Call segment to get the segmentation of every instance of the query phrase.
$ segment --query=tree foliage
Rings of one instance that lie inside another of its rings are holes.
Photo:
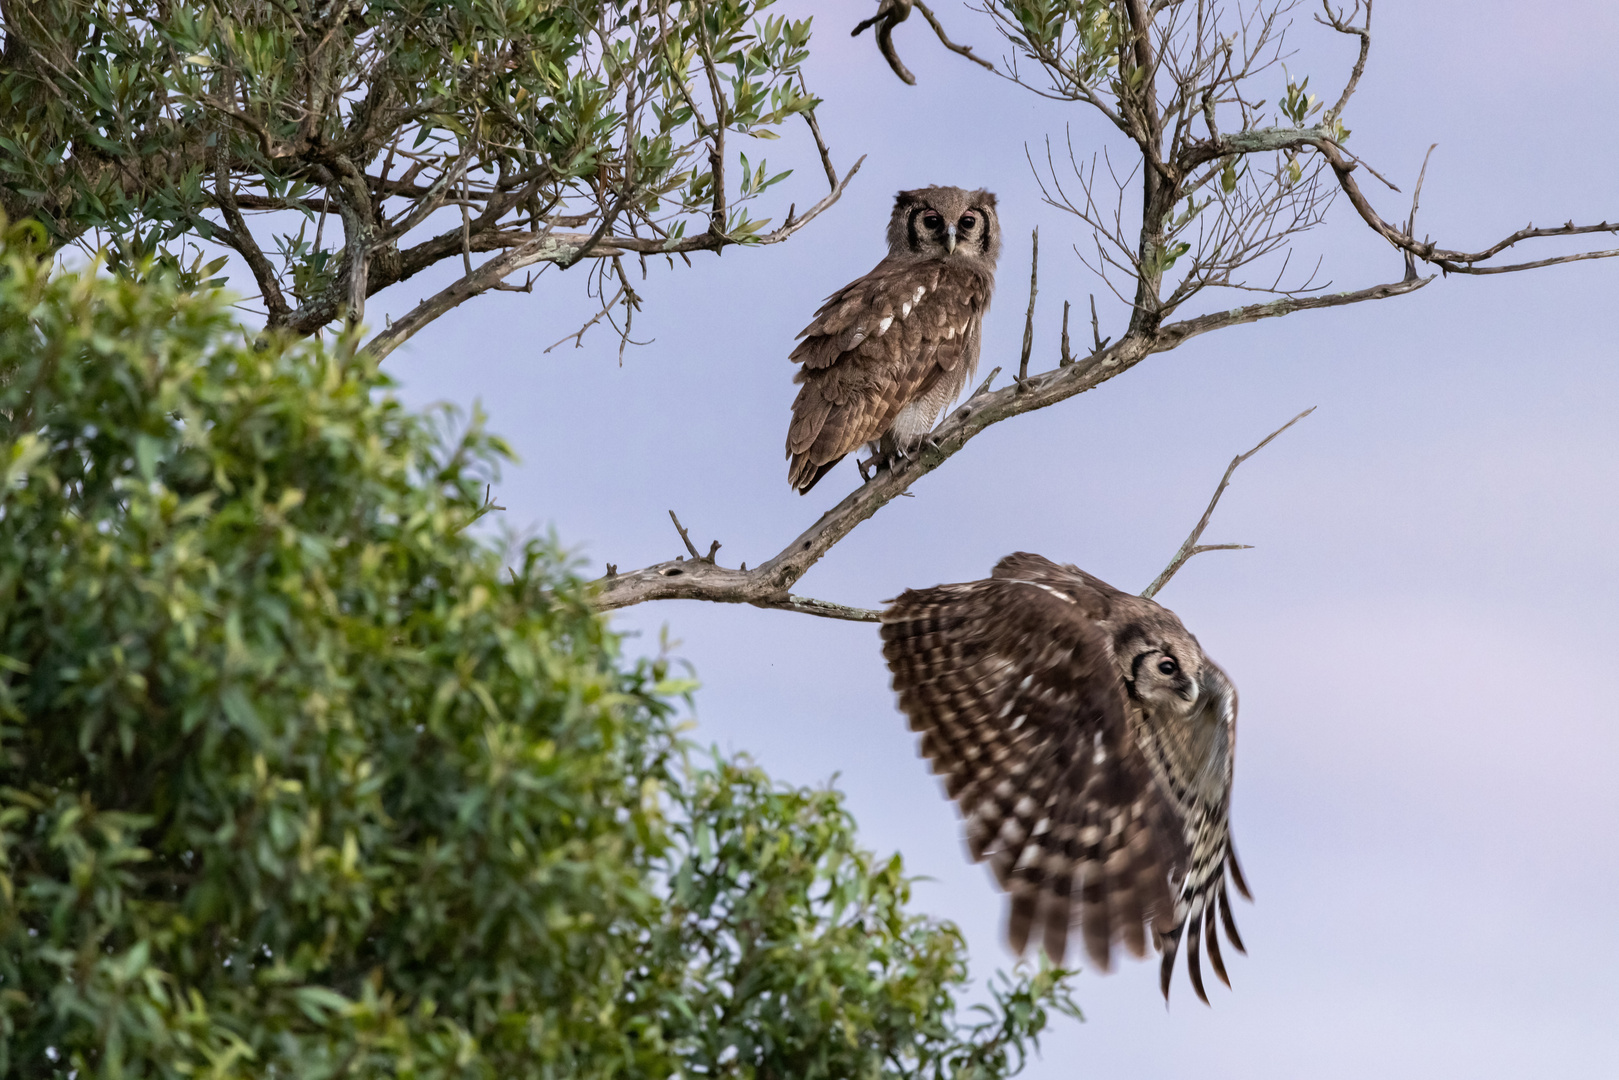
[[[217,297],[189,292],[167,271],[135,278],[52,271],[37,231],[13,232],[0,255],[0,469],[0,1072],[89,1076],[1005,1076],[1055,1009],[1072,1010],[1063,982],[1047,971],[1001,985],[981,1019],[957,1014],[967,974],[956,930],[910,912],[902,865],[861,852],[837,793],[777,788],[743,761],[690,765],[673,717],[682,683],[663,660],[630,664],[547,544],[495,544],[473,528],[505,448],[494,436],[406,411],[365,356],[279,338],[254,342]]]
[[[527,265],[598,260],[596,286],[612,271],[628,316],[637,298],[613,256],[702,250],[772,239],[742,205],[785,177],[750,148],[814,106],[799,70],[809,41],[809,21],[770,15],[771,0],[689,3],[629,0],[355,0],[107,4],[96,0],[10,0],[2,6],[5,46],[0,65],[0,199],[9,214],[42,220],[58,243],[85,237],[91,249],[111,241],[114,257],[128,263],[156,253],[195,271],[188,241],[222,245],[250,268],[270,326],[310,334],[344,314],[357,322],[367,296],[443,262],[461,262],[466,274],[407,323],[412,329]],[[498,252],[480,276],[472,262]]]

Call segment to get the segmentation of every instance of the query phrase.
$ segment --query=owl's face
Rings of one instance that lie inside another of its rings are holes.
[[[1213,666],[1206,672],[1201,652],[1189,635],[1154,635],[1130,638],[1121,657],[1128,663],[1127,684],[1135,697],[1156,711],[1162,709],[1173,715],[1185,716],[1198,707],[1199,703],[1213,688],[1205,685],[1213,674]]]
[[[1000,235],[996,211],[996,196],[984,190],[970,191],[953,187],[931,187],[899,193],[887,233],[891,255],[919,259],[956,259],[978,263],[992,271],[999,253]]]

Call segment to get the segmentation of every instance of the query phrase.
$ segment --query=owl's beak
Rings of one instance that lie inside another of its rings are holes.
[[[952,224],[946,226],[946,230],[945,245],[948,253],[953,253],[957,245],[956,225]]]

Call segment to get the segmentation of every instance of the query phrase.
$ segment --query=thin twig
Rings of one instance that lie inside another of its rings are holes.
[[[803,113],[810,129],[831,190],[836,191],[838,187],[838,178],[836,170],[831,160],[830,153],[822,135],[813,108]],[[807,87],[803,87],[801,75],[801,85],[807,94]]]
[[[1226,470],[1201,518],[1169,564],[1140,595],[1151,600],[1191,557],[1207,551],[1251,549],[1252,545],[1232,544],[1200,545],[1198,541],[1206,528],[1236,469],[1289,428],[1315,411],[1315,405],[1299,414],[1277,429],[1248,451],[1233,458]]]
[[[954,43],[948,36],[937,18],[928,6],[919,0],[915,0],[914,6],[919,10],[935,32],[940,41],[947,49],[971,60],[993,73],[995,69],[994,64],[974,54],[971,47]]]
[[[1420,195],[1431,155],[1438,143],[1432,143],[1425,154],[1423,163],[1414,189],[1411,207],[1406,225],[1406,235],[1414,239],[1415,235],[1414,224],[1420,201]],[[1410,249],[1405,249],[1404,254],[1407,280],[1415,279],[1417,275],[1414,256]]]
[[[711,566],[715,566],[715,555],[722,545],[716,540],[711,542],[710,550],[706,556],[699,553],[691,541],[687,531],[681,524],[673,509],[668,512],[686,548],[695,561],[707,564]]]
[[[1323,156],[1333,168],[1340,186],[1364,221],[1399,250],[1410,253],[1450,273],[1481,275],[1513,272],[1587,260],[1619,256],[1619,249],[1579,253],[1508,265],[1487,267],[1476,265],[1525,240],[1596,233],[1619,233],[1619,224],[1604,221],[1595,225],[1576,225],[1571,221],[1560,227],[1547,228],[1524,227],[1480,252],[1468,253],[1439,248],[1432,242],[1420,241],[1384,221],[1359,189],[1351,174],[1353,167],[1345,158],[1341,149],[1332,139],[1307,137],[1304,141]]]
[[[486,483],[486,491],[484,501],[468,520],[460,525],[455,531],[458,532],[463,531],[484,516],[493,511],[504,511],[508,508],[495,503],[492,497],[492,485]]]
[[[1091,317],[1093,332],[1093,356],[1100,354],[1111,340],[1111,336],[1105,339],[1101,337],[1099,329],[1099,320],[1095,302],[1094,293],[1089,296],[1090,301]]]
[[[1074,360],[1070,348],[1069,325],[1070,301],[1064,300],[1059,367],[1066,367],[1072,364]]]
[[[1407,234],[1414,237],[1414,221],[1419,206],[1420,196],[1430,158],[1433,151],[1437,147],[1437,143],[1432,143],[1425,154],[1424,160],[1415,186],[1410,214],[1408,218],[1407,227]]]
[[[1333,12],[1327,0],[1322,0],[1323,8],[1327,15],[1326,20],[1317,15],[1316,20],[1341,33],[1359,37],[1359,51],[1350,76],[1337,102],[1322,115],[1323,126],[1334,127],[1356,90],[1364,71],[1370,48],[1370,26],[1372,14],[1372,1],[1367,0],[1364,25],[1358,27],[1349,22],[1339,13]],[[1360,7],[1358,1],[1348,17],[1352,20]]]
[[[1038,227],[1032,231],[1031,280],[1030,291],[1019,369],[1018,380],[1020,384],[1027,379],[1028,367],[1033,345],[1033,324],[1038,288]]]
[[[582,338],[589,329],[608,315],[612,308],[625,293],[622,285],[615,296],[610,300],[590,319],[576,332],[566,335],[543,350],[542,355],[547,354],[570,339],[575,341],[577,348],[582,347]]]

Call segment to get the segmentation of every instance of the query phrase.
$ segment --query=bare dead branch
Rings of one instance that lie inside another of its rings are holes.
[[[1366,198],[1352,176],[1353,165],[1345,161],[1341,148],[1325,137],[1308,142],[1332,165],[1341,187],[1365,222],[1397,248],[1452,273],[1480,275],[1513,272],[1587,260],[1619,256],[1619,249],[1585,252],[1508,265],[1483,267],[1476,265],[1525,240],[1604,233],[1619,233],[1619,223],[1610,223],[1605,220],[1595,225],[1576,225],[1571,221],[1562,226],[1539,229],[1531,225],[1517,231],[1481,251],[1470,253],[1439,248],[1432,242],[1421,242],[1384,221]]]
[[[882,613],[876,610],[857,608],[820,600],[791,595],[784,600],[759,603],[754,606],[799,612],[821,617],[852,621],[878,623],[882,622]]]
[[[820,558],[864,521],[962,449],[975,436],[995,423],[1061,402],[1116,377],[1155,353],[1165,352],[1208,330],[1283,315],[1295,310],[1332,307],[1403,295],[1425,285],[1431,278],[1318,297],[1290,298],[1162,326],[1152,335],[1128,333],[1116,343],[1066,367],[1056,367],[993,392],[988,388],[1000,370],[998,366],[972,396],[940,425],[918,452],[902,459],[856,489],[777,554],[752,570],[735,570],[677,560],[619,574],[593,582],[597,607],[609,610],[660,599],[692,599],[792,608],[790,589]]]
[[[593,316],[579,328],[576,332],[566,335],[542,351],[542,356],[549,353],[569,340],[575,341],[575,348],[582,347],[582,339],[586,332],[608,315],[612,308],[625,293],[622,285],[616,294]]]
[[[1232,544],[1200,545],[1198,542],[1207,526],[1236,469],[1289,428],[1315,411],[1315,405],[1299,414],[1266,437],[1252,449],[1233,458],[1226,470],[1202,516],[1169,564],[1140,595],[1151,600],[1191,557],[1208,551],[1251,549],[1252,545]]]
[[[813,138],[831,190],[837,190],[839,184],[837,174],[830,157],[830,153],[822,135],[813,109],[804,112],[805,117]],[[788,217],[793,217],[790,209]]]
[[[1288,315],[1298,311],[1335,307],[1404,295],[1421,288],[1433,280],[1433,276],[1375,286],[1363,289],[1309,297],[1286,297],[1270,302],[1245,306],[1221,312],[1216,312],[1169,324],[1161,328],[1160,334],[1175,339],[1175,345],[1212,330]]]
[[[1094,294],[1090,294],[1091,321],[1093,332],[1093,356],[1101,353],[1111,339],[1111,336],[1105,339],[1101,337],[1099,329],[1099,322]]]
[[[1069,333],[1069,323],[1070,301],[1064,300],[1063,316],[1060,345],[1059,367],[1066,367],[1072,364],[1074,359],[1071,353]]]
[[[1433,151],[1437,146],[1436,142],[1428,148],[1414,189],[1410,211],[1407,220],[1405,230],[1406,236],[1415,237],[1415,220],[1420,202],[1420,197],[1428,165]],[[1407,280],[1413,279],[1418,276],[1412,251],[1406,250],[1404,256]]]
[[[1433,150],[1439,145],[1435,143],[1430,146],[1425,154],[1422,166],[1414,190],[1411,208],[1406,227],[1407,236],[1414,236],[1414,222],[1419,207],[1421,191],[1425,180],[1426,172]]]
[[[673,510],[668,510],[669,515],[684,545],[695,562],[705,563],[709,565],[716,565],[715,557],[721,546],[720,542],[716,540],[711,542],[711,546],[707,555],[700,554],[692,542],[687,531],[681,524],[677,516]]]
[[[1357,36],[1359,40],[1359,53],[1339,100],[1322,115],[1322,126],[1333,129],[1357,88],[1364,71],[1371,43],[1370,28],[1372,13],[1372,0],[1366,0],[1364,22],[1358,26],[1353,23],[1360,9],[1360,0],[1356,0],[1353,8],[1346,17],[1340,8],[1336,13],[1330,5],[1329,0],[1321,0],[1326,19],[1316,15],[1316,20],[1343,34]]]
[[[1038,286],[1038,226],[1032,232],[1031,277],[1030,292],[1017,381],[1020,383],[1027,378],[1028,365],[1033,346],[1034,316]],[[1066,333],[1066,313],[1065,315],[1065,335]]]

